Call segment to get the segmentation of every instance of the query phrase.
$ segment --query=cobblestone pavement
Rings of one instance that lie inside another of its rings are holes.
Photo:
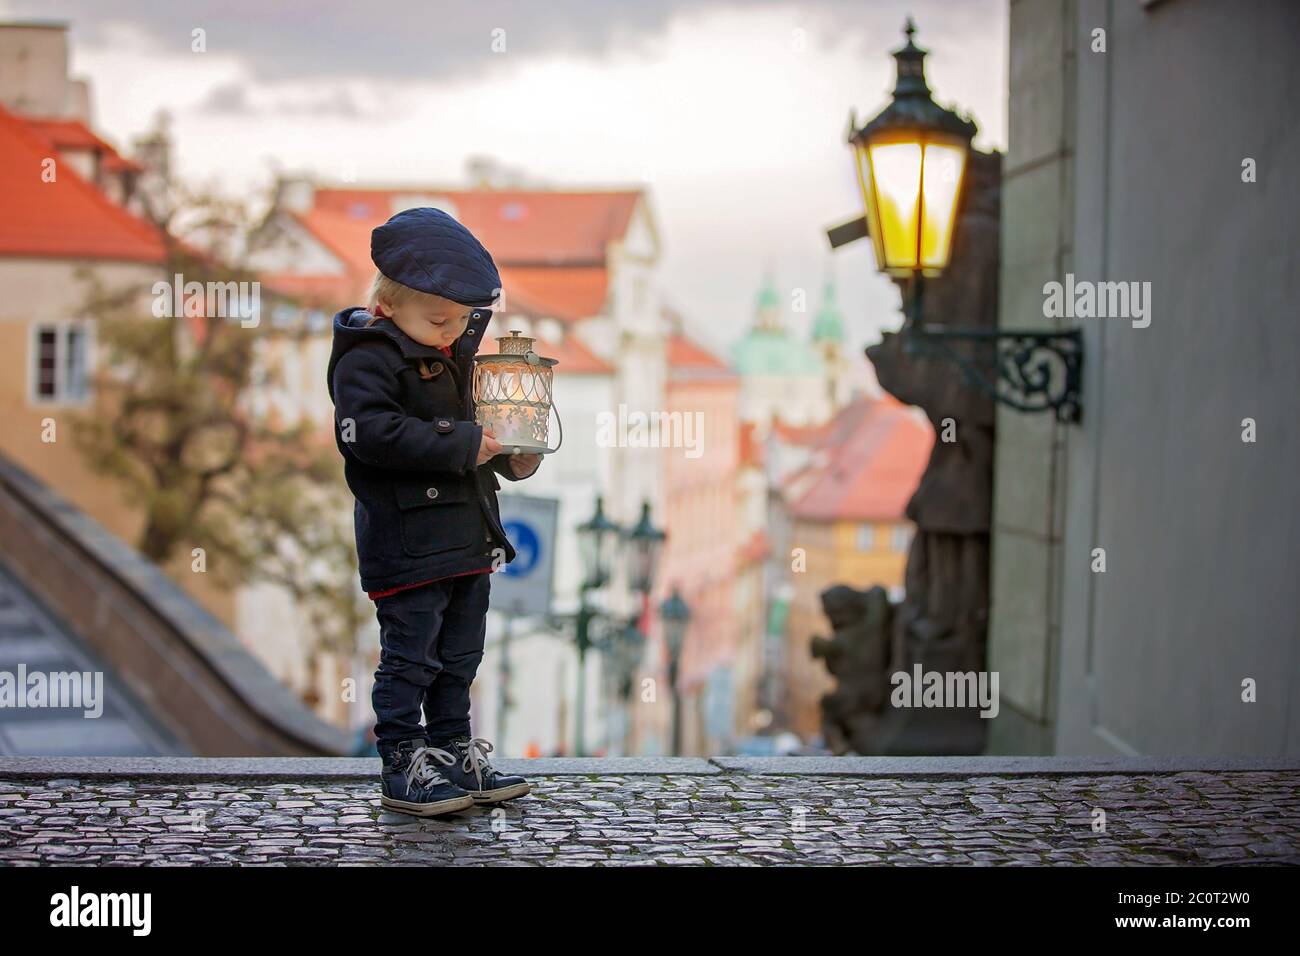
[[[974,777],[952,780],[753,774],[535,777],[533,795],[493,808],[478,808],[450,817],[422,820],[379,810],[377,784],[369,780],[197,783],[192,786],[140,780],[0,780],[0,864],[510,864],[630,865],[979,864],[1300,864],[1300,774],[1280,772],[1184,773],[1160,775]],[[1105,832],[1094,832],[1099,810],[1104,812]]]

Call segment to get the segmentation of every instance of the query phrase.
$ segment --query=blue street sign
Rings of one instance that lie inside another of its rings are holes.
[[[503,526],[516,552],[515,560],[504,567],[501,572],[509,577],[521,577],[526,575],[538,565],[541,548],[538,532],[531,523],[520,519],[503,521]]]
[[[502,525],[517,555],[512,562],[499,568],[494,577],[491,602],[494,609],[516,616],[545,615],[549,613],[555,561],[555,545],[557,533],[558,499],[504,493],[499,496]]]

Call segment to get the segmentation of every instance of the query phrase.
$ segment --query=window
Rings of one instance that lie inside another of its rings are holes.
[[[869,551],[874,549],[875,543],[875,530],[872,524],[860,524],[857,529],[856,542],[857,549],[861,551]]]
[[[273,307],[271,314],[271,326],[276,329],[289,329],[295,326],[299,317],[299,310],[287,304],[278,304]],[[235,316],[235,321],[240,321],[239,317]]]
[[[93,329],[89,322],[38,323],[34,328],[31,351],[32,355],[31,392],[33,402],[48,403],[82,403],[90,398],[91,363],[93,351]]]
[[[912,528],[907,525],[897,525],[892,528],[891,537],[891,545],[894,551],[899,552],[905,552],[909,549],[912,538]]]

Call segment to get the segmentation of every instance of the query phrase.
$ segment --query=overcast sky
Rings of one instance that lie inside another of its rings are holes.
[[[159,108],[171,113],[180,175],[251,195],[265,188],[275,169],[312,171],[324,182],[461,184],[466,157],[484,154],[555,188],[646,183],[664,247],[661,287],[703,341],[721,349],[745,329],[763,270],[770,264],[783,294],[798,286],[810,290],[810,312],[788,321],[806,335],[827,268],[835,272],[855,360],[880,329],[897,326],[897,293],[875,271],[865,242],[830,253],[823,229],[859,213],[860,202],[845,134],[850,107],[865,118],[886,104],[903,19],[914,15],[936,100],[971,113],[980,126],[977,146],[1005,149],[1006,0],[827,0],[799,3],[659,0],[447,3],[238,0],[162,3],[134,0],[0,0],[0,19],[64,20],[71,24],[72,73],[91,80],[96,128],[120,146],[149,127]],[[206,53],[191,52],[194,29],[206,31]]]

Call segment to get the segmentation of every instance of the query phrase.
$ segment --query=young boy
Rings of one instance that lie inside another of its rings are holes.
[[[336,414],[336,442],[344,458],[346,480],[355,497],[354,521],[362,586],[375,601],[381,630],[381,653],[373,691],[377,746],[383,760],[381,806],[426,817],[525,795],[530,789],[524,778],[500,773],[486,760],[492,744],[470,734],[470,688],[483,654],[490,571],[516,556],[501,524],[496,494],[499,475],[513,481],[530,476],[540,464],[540,455],[505,455],[499,442],[475,422],[471,387],[476,355],[502,284],[490,254],[466,228],[441,210],[417,207],[398,214],[372,232],[371,257],[378,270],[367,309],[353,307],[337,313],[327,379]]]

